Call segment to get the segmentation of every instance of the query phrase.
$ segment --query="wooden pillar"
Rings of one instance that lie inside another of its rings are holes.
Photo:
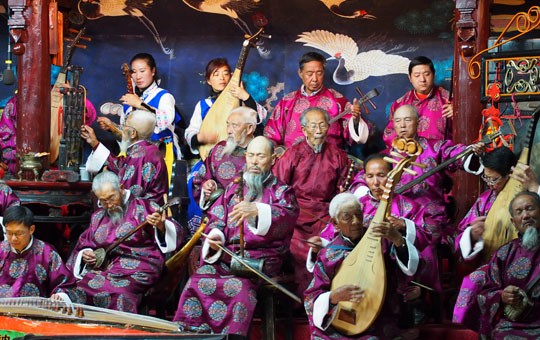
[[[453,83],[453,102],[455,114],[453,128],[454,141],[458,143],[469,144],[478,138],[478,133],[482,118],[481,113],[483,106],[480,101],[481,95],[481,79],[472,80],[468,74],[468,59],[487,47],[490,27],[489,22],[489,14],[490,0],[456,0],[456,26],[455,31]],[[457,212],[456,221],[460,221],[478,197],[480,188],[479,177],[460,171],[454,177],[454,183],[453,194],[457,199]]]
[[[51,68],[49,51],[48,18],[49,0],[25,0],[26,6],[22,12],[25,27],[19,29],[18,41],[14,41],[14,52],[18,57],[17,131],[17,153],[22,155],[31,152],[48,152],[50,141],[50,75]],[[47,163],[48,157],[42,157],[43,161]],[[12,29],[12,42],[14,34]]]

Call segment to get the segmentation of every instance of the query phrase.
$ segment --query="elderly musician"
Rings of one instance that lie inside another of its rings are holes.
[[[432,61],[428,58],[424,56],[419,56],[411,60],[408,68],[409,78],[413,89],[407,92],[393,103],[390,109],[390,119],[385,129],[383,138],[388,146],[391,146],[393,140],[396,136],[394,125],[393,116],[395,112],[400,106],[407,105],[412,105],[416,107],[419,115],[419,122],[418,135],[427,139],[436,141],[448,139],[452,140],[452,126],[453,108],[449,92],[443,88],[434,84],[435,74],[435,69]]]
[[[337,91],[325,87],[323,83],[326,60],[323,56],[315,52],[308,52],[303,55],[299,62],[298,74],[303,83],[300,89],[287,94],[278,102],[265,127],[264,135],[271,139],[278,148],[278,157],[287,149],[305,138],[300,119],[302,113],[309,107],[318,107],[327,111],[331,119],[337,119],[328,128],[328,142],[342,148],[346,144],[351,144],[351,140],[361,144],[365,143],[369,135],[369,126],[362,118],[360,114],[360,106],[355,99],[351,105],[345,97]]]
[[[364,173],[365,180],[352,182],[349,189],[359,200],[363,206],[363,223],[365,228],[368,228],[372,220],[375,215],[384,191],[390,170],[392,169],[392,165],[384,160],[385,155],[381,154],[374,154],[367,157],[364,163],[365,175]],[[423,232],[423,212],[421,207],[413,201],[408,199],[402,195],[394,194],[391,203],[391,214],[388,218],[389,223],[396,229],[403,233],[407,237],[411,244],[415,244],[417,249],[423,249],[429,242],[428,238],[430,235]],[[333,238],[335,233],[333,224],[329,224],[323,231],[320,236],[314,236],[308,240],[313,243],[319,243],[321,247],[326,246]],[[312,247],[308,255],[307,268],[312,273],[317,247]]]
[[[415,201],[423,206],[426,225],[424,232],[428,234],[431,242],[422,252],[422,257],[425,261],[434,264],[426,266],[426,268],[438,268],[436,245],[440,242],[448,242],[445,237],[454,233],[450,226],[445,200],[444,182],[447,175],[446,171],[456,171],[459,167],[463,168],[463,160],[457,160],[445,169],[435,173],[401,194],[406,197]],[[417,175],[404,173],[397,188],[412,181],[417,177],[441,163],[457,155],[469,147],[477,154],[481,153],[485,145],[481,142],[468,146],[460,144],[454,144],[448,140],[434,141],[418,136],[418,111],[413,105],[404,105],[397,109],[393,117],[395,131],[398,137],[416,139],[423,150],[414,162],[423,164],[425,168],[413,165],[411,169],[415,171]],[[419,275],[421,282],[437,290],[441,289],[438,270],[423,270]],[[386,152],[399,151],[394,148],[389,148]]]
[[[135,197],[130,191],[123,188],[117,175],[109,171],[104,171],[95,177],[92,184],[92,190],[98,199],[100,208],[92,215],[90,225],[81,235],[67,263],[77,279],[77,288],[82,291],[82,300],[90,305],[135,313],[143,295],[159,278],[164,265],[164,254],[175,250],[184,239],[181,228],[174,222],[158,212],[159,206],[152,201]],[[98,249],[106,249],[107,253],[103,265],[99,264],[99,259],[96,254]],[[119,239],[146,221],[148,223],[126,239],[119,243]]]
[[[319,252],[313,274],[313,279],[305,293],[305,306],[312,331],[312,339],[347,338],[336,330],[331,324],[336,317],[337,305],[340,301],[360,302],[365,297],[363,287],[356,285],[344,285],[331,289],[332,281],[344,260],[364,236],[382,237],[384,260],[388,277],[386,293],[381,312],[375,320],[372,326],[355,338],[366,339],[370,336],[391,339],[399,335],[404,335],[404,331],[400,331],[397,324],[401,297],[397,292],[397,286],[398,282],[415,273],[418,263],[418,253],[414,245],[401,235],[401,233],[388,222],[374,222],[367,230],[363,224],[363,208],[357,197],[350,193],[341,193],[332,199],[329,210],[332,221],[339,233],[328,245]]]
[[[195,175],[193,181],[193,190],[194,198],[199,200],[199,204],[201,208],[208,208],[208,204],[213,203],[208,201],[211,194],[218,189],[222,190],[236,178],[239,172],[243,170],[245,166],[245,157],[246,147],[253,138],[257,122],[257,112],[249,107],[240,106],[232,111],[227,119],[227,131],[228,137],[226,141],[222,141],[214,146]]]
[[[258,262],[263,260],[263,272],[270,276],[277,274],[280,270],[284,255],[288,249],[292,234],[292,230],[298,213],[298,209],[292,188],[278,180],[270,171],[275,158],[273,144],[264,137],[255,137],[248,146],[246,154],[246,171],[241,182],[229,184],[224,193],[208,211],[209,221],[206,229],[207,237],[203,245],[201,258],[205,262],[190,278],[182,293],[174,320],[179,322],[182,328],[188,331],[223,333],[247,336],[256,303],[256,292],[261,280],[244,277],[242,272],[232,272],[231,258],[217,246],[225,247],[236,254],[243,246],[245,257]]]
[[[518,238],[511,241],[499,248],[488,263],[469,275],[469,280],[477,286],[477,290],[471,290],[462,286],[454,310],[454,322],[459,322],[479,332],[482,338],[497,339],[530,339],[537,338],[540,331],[540,304],[539,300],[540,282],[540,238],[538,230],[540,229],[540,198],[537,193],[524,191],[517,194],[511,202],[509,208],[512,221],[518,232]]]
[[[131,191],[134,196],[154,200],[159,204],[163,204],[163,196],[168,190],[168,178],[166,166],[159,148],[148,141],[153,134],[156,118],[153,113],[143,110],[133,110],[122,126],[122,139],[119,150],[127,156],[115,156],[101,143],[97,139],[94,131],[91,127],[83,125],[81,129],[81,136],[94,149],[86,162],[86,169],[92,173],[97,173],[104,167],[118,175],[123,186]]]
[[[300,121],[305,139],[288,149],[276,163],[273,169],[274,174],[282,181],[293,188],[300,208],[300,213],[294,229],[293,240],[291,244],[291,252],[294,258],[295,266],[295,281],[299,295],[305,290],[312,277],[305,267],[307,253],[309,246],[304,240],[314,236],[319,235],[328,222],[328,206],[332,198],[339,192],[345,181],[350,163],[346,153],[339,147],[327,141],[329,126],[329,116],[326,110],[314,106],[305,110],[300,117]]]

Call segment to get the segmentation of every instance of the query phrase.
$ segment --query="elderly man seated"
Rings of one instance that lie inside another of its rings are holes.
[[[158,213],[159,206],[152,201],[134,197],[129,190],[124,190],[117,175],[108,170],[97,175],[93,180],[92,189],[98,200],[100,208],[92,215],[90,225],[81,235],[68,261],[68,268],[72,269],[77,281],[77,286],[83,296],[81,300],[91,305],[135,313],[143,295],[160,277],[164,264],[164,253],[175,250],[184,237],[180,233],[182,229],[173,221],[166,219],[164,215]],[[140,229],[108,252],[105,264],[101,267],[97,265],[96,249],[108,249],[119,239],[147,220],[149,224]]]
[[[225,192],[208,211],[209,221],[206,230],[208,237],[203,244],[202,253],[204,264],[192,275],[181,296],[175,318],[185,330],[203,332],[224,333],[245,336],[250,328],[251,320],[257,301],[256,292],[261,282],[232,271],[231,258],[217,246],[225,247],[235,253],[240,250],[240,245],[244,245],[244,256],[250,260],[263,261],[263,272],[270,276],[279,273],[284,255],[289,248],[294,224],[298,214],[298,209],[292,188],[277,179],[270,170],[275,158],[273,144],[266,137],[255,137],[248,146],[246,154],[246,172],[243,177],[243,184],[233,182],[226,188]]]

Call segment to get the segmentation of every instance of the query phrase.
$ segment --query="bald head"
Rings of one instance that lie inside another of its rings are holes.
[[[261,173],[270,171],[271,168],[275,161],[274,148],[273,143],[267,138],[263,136],[258,136],[251,141],[248,145],[246,153],[246,161],[247,171],[251,173]]]
[[[137,140],[146,140],[150,138],[153,134],[156,123],[156,119],[154,114],[148,111],[144,110],[134,110],[128,117],[126,120],[125,125],[132,128],[136,130],[137,134]]]

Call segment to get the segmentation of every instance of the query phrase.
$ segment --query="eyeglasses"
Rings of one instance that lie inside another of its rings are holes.
[[[492,186],[497,184],[503,177],[504,176],[500,176],[496,178],[488,177],[484,175],[486,174],[482,174],[481,177],[484,182],[488,185],[492,185]]]
[[[28,231],[22,231],[12,232],[6,231],[6,236],[8,239],[12,239],[10,238],[15,237],[17,239],[18,239],[27,234],[28,234]]]
[[[117,192],[114,193],[107,198],[98,198],[102,206],[105,205],[109,206],[110,204],[118,200],[120,196],[121,195]]]
[[[330,126],[326,123],[322,123],[318,124],[314,123],[313,124],[309,124],[305,126],[305,128],[311,131],[317,131],[318,128],[320,131],[324,131],[328,129],[329,127]]]

